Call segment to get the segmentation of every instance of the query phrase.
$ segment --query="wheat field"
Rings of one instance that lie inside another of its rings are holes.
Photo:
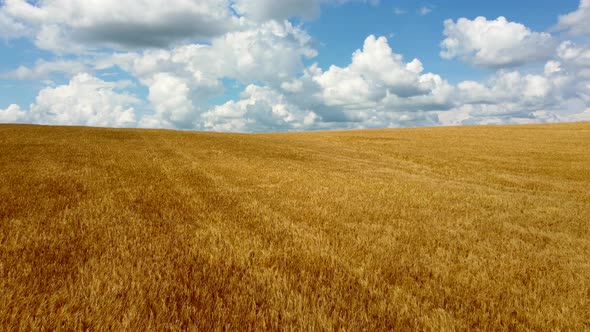
[[[344,330],[348,331],[403,330],[443,331],[480,330],[590,330],[590,123],[523,126],[490,126],[263,134],[200,133],[154,130],[0,125],[0,330],[170,330]]]

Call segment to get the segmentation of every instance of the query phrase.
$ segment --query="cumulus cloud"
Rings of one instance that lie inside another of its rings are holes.
[[[91,48],[106,47],[132,48],[137,47],[162,47],[181,40],[197,38],[207,38],[223,34],[232,28],[236,18],[232,15],[226,0],[203,0],[199,1],[183,0],[161,0],[145,1],[123,0],[80,1],[76,0],[49,0],[34,2],[23,0],[7,0],[0,8],[0,27],[7,25],[14,27],[4,35],[15,37],[20,37],[25,28],[35,31],[38,47],[58,52],[77,50],[63,46],[81,44]]]
[[[564,30],[568,31],[571,35],[583,35],[590,34],[590,24],[587,22],[590,22],[590,0],[581,0],[579,6],[577,10],[568,14],[559,16],[558,21],[556,28],[559,30]]]
[[[542,68],[525,73],[515,70],[501,70],[484,82],[468,81],[462,82],[457,85],[455,98],[457,105],[449,112],[439,113],[442,124],[487,124],[556,122],[571,121],[587,121],[590,102],[590,48],[586,45],[578,45],[570,41],[565,41],[553,50],[552,60],[548,60]]]
[[[26,123],[28,119],[28,114],[17,105],[15,104],[11,104],[5,109],[0,109],[0,123]]]
[[[175,55],[176,59],[197,67],[205,63],[216,76],[236,78],[245,84],[259,82],[274,83],[288,79],[303,69],[302,59],[315,57],[317,52],[311,45],[311,38],[306,32],[286,21],[279,23],[275,21],[270,21],[255,27],[241,31],[229,33],[221,37],[213,39],[210,47],[191,47],[178,49]]]
[[[0,75],[0,78],[16,79],[21,80],[35,80],[48,78],[52,74],[57,73],[61,73],[72,76],[82,72],[85,72],[87,68],[86,65],[79,61],[65,60],[45,61],[47,60],[38,60],[33,67],[19,66],[16,70]]]
[[[69,84],[55,87],[48,87],[41,90],[30,110],[30,115],[35,123],[45,123],[49,124],[124,127],[135,125],[135,111],[133,105],[139,103],[138,99],[124,92],[117,92],[118,86],[115,82],[106,82],[83,72],[72,78]]]
[[[265,131],[416,126],[446,124],[522,123],[560,121],[580,121],[588,119],[590,100],[590,50],[587,45],[565,41],[558,46],[551,35],[534,31],[521,24],[507,21],[503,16],[491,21],[483,17],[446,21],[441,55],[448,59],[458,58],[475,65],[499,70],[486,80],[451,84],[441,76],[427,71],[420,59],[406,59],[394,51],[385,37],[368,36],[346,65],[322,67],[305,63],[317,55],[312,38],[304,28],[287,21],[293,17],[312,19],[318,15],[322,7],[350,2],[377,4],[374,0],[203,0],[106,1],[46,0],[42,1],[0,0],[0,39],[28,37],[40,48],[58,53],[54,60],[41,60],[0,75],[8,79],[41,80],[60,74],[71,78],[68,84],[43,88],[27,110],[13,104],[0,111],[0,122],[9,122],[128,127],[156,127],[224,131]],[[125,83],[104,81],[89,74],[114,67],[128,73],[145,91],[145,100],[141,101],[126,91]],[[228,79],[244,87],[238,98],[213,106],[211,98],[223,95]],[[575,33],[582,28],[574,23],[588,5],[583,0],[578,11],[560,18],[561,28]],[[540,62],[521,71],[512,67],[531,62]],[[431,7],[424,7],[422,13],[426,15]]]
[[[590,121],[590,108],[588,108],[583,111],[583,112],[575,114],[566,119],[566,120],[574,122],[589,121]]]
[[[241,95],[241,100],[237,101],[230,101],[222,105],[213,108],[201,116],[203,123],[203,128],[208,130],[223,131],[264,131],[287,130],[297,130],[313,128],[319,121],[318,115],[313,111],[304,109],[288,101],[286,97],[280,93],[268,87],[262,87],[255,85],[248,85]]]
[[[545,65],[541,72],[525,74],[518,71],[500,71],[484,82],[465,81],[458,84],[455,98],[459,103],[449,112],[439,113],[442,124],[493,124],[554,122],[563,121],[581,121],[586,118],[586,110],[590,101],[590,79],[580,76],[580,71],[566,63],[550,60]]]
[[[558,46],[557,54],[559,58],[563,61],[575,66],[580,67],[590,67],[590,48],[581,47],[570,41],[565,41]]]
[[[188,44],[169,50],[150,50],[139,53],[122,53],[107,57],[97,64],[101,68],[116,65],[140,77],[145,77],[160,72],[169,71],[177,73],[184,72],[188,75],[198,74],[213,79],[228,77],[237,79],[246,84],[261,82],[270,83],[283,81],[295,75],[304,68],[302,58],[313,58],[317,53],[311,45],[311,38],[306,32],[286,21],[279,23],[274,20],[263,24],[239,31],[229,33],[213,39],[210,44]]]
[[[22,23],[18,22],[4,12],[0,9],[0,38],[5,40],[23,37],[29,34],[30,32],[26,25]]]
[[[293,77],[304,68],[302,59],[314,57],[317,53],[311,46],[311,38],[306,32],[286,21],[282,22],[270,21],[262,24],[214,38],[210,44],[190,44],[177,47],[170,50],[149,50],[139,53],[134,52],[117,54],[105,57],[97,62],[97,68],[104,69],[113,66],[117,66],[137,77],[142,84],[149,88],[148,98],[154,110],[154,114],[142,120],[141,126],[155,127],[159,126],[183,128],[200,128],[200,124],[194,122],[199,118],[199,114],[207,110],[207,102],[209,98],[222,94],[224,90],[222,79],[227,78],[235,79],[246,85],[255,84],[263,84],[271,86],[278,86],[284,81]]]
[[[238,13],[247,17],[258,21],[275,20],[281,20],[293,17],[300,17],[308,19],[316,18],[320,12],[321,5],[328,4],[342,4],[348,2],[360,2],[375,5],[379,4],[379,0],[283,0],[279,1],[273,0],[233,0],[233,7]]]
[[[402,111],[394,112],[372,108],[350,110],[338,115],[326,113],[327,106],[316,103],[312,109],[306,107],[304,102],[300,103],[281,92],[270,88],[251,85],[244,90],[239,101],[229,101],[223,105],[217,106],[202,114],[203,129],[219,131],[238,131],[242,132],[259,131],[284,131],[322,129],[346,129],[419,126],[439,124],[438,115],[433,112],[425,112],[421,111],[407,112]]]
[[[320,7],[325,4],[339,5],[349,2],[357,2],[377,5],[379,0],[201,0],[157,0],[145,1],[123,0],[92,0],[88,1],[64,0],[29,1],[24,0],[6,0],[0,4],[0,37],[6,39],[33,36],[39,48],[59,53],[74,53],[105,48],[128,49],[151,47],[163,48],[183,41],[208,40],[231,31],[239,30],[256,22],[262,23],[271,20],[279,21],[293,17],[313,18],[319,14]]]
[[[479,66],[493,68],[504,68],[547,59],[553,55],[555,43],[551,35],[547,33],[534,32],[522,24],[507,21],[505,17],[500,17],[495,20],[488,20],[484,17],[478,17],[473,20],[461,18],[456,22],[447,19],[444,23],[444,33],[446,37],[441,44],[442,49],[441,56],[446,59],[458,58]]]
[[[197,114],[191,98],[192,88],[190,83],[186,80],[168,73],[158,73],[150,79],[148,98],[154,108],[155,114],[148,116],[142,121],[141,125],[148,127],[166,127],[186,129],[191,129],[195,127],[195,121]]]
[[[423,74],[423,65],[417,58],[405,64],[402,56],[394,53],[385,37],[376,37],[371,35],[366,39],[362,50],[357,50],[353,55],[351,64],[343,68],[336,66],[331,66],[326,72],[316,69],[311,79],[318,85],[322,99],[326,105],[339,107],[346,109],[390,108],[398,102],[403,99],[405,104],[399,111],[413,109],[412,102],[421,99],[421,104],[438,93],[445,94],[446,87],[450,87],[440,76],[429,73]],[[428,104],[423,106],[430,108]]]
[[[557,55],[560,65],[560,70],[563,70],[571,76],[577,78],[579,85],[586,85],[590,80],[590,45],[578,45],[570,41],[566,41],[561,43],[557,50]]]
[[[25,122],[41,124],[102,126],[109,127],[124,127],[135,126],[136,122],[134,105],[139,103],[138,99],[126,93],[116,91],[121,87],[119,83],[103,81],[88,74],[82,73],[72,78],[69,84],[55,87],[47,87],[41,90],[35,101],[26,112],[16,105],[12,105],[4,110],[0,110],[0,122]]]
[[[233,6],[238,13],[249,17],[256,20],[263,21],[271,19],[285,19],[296,16],[307,18],[314,18],[318,16],[320,11],[321,0],[286,0],[282,1],[266,0],[235,0]]]
[[[519,101],[532,103],[536,99],[543,101],[552,89],[553,82],[548,78],[544,76],[531,74],[527,75],[523,75],[519,72],[513,71],[511,72],[501,72],[490,79],[485,83],[470,81],[461,82],[458,86],[459,92],[461,96],[461,100],[465,102],[474,102],[488,104],[503,102],[514,102]]]
[[[405,63],[402,56],[394,53],[390,47],[385,37],[368,36],[362,48],[354,52],[350,65],[343,67],[331,66],[326,72],[314,64],[305,69],[300,77],[283,81],[280,85],[262,86],[254,84],[248,85],[237,101],[230,101],[222,105],[214,107],[200,116],[203,129],[223,131],[227,130],[244,131],[292,130],[340,128],[357,128],[431,125],[438,124],[438,115],[434,111],[448,109],[451,104],[449,100],[453,87],[439,76],[431,73],[423,73],[423,64],[417,59]]]
[[[169,50],[149,50],[142,53],[122,53],[106,59],[101,68],[117,65],[133,74],[148,90],[149,111],[136,114],[134,107],[139,101],[132,96],[120,91],[121,83],[106,82],[86,74],[76,75],[68,85],[44,88],[27,112],[14,104],[0,111],[0,121],[58,124],[80,124],[98,126],[141,126],[240,132],[350,128],[390,127],[455,124],[529,123],[563,121],[583,121],[588,118],[588,106],[590,102],[590,78],[583,77],[587,48],[565,41],[557,50],[556,59],[548,61],[537,73],[501,70],[486,81],[465,81],[453,86],[437,74],[424,73],[424,65],[417,59],[406,62],[401,55],[394,53],[385,37],[368,36],[361,49],[354,52],[350,64],[344,67],[332,66],[325,71],[316,65],[306,67],[300,77],[285,79],[296,75],[297,69],[284,76],[271,75],[270,71],[257,78],[266,82],[262,85],[251,80],[238,99],[218,106],[209,106],[207,99],[223,92],[221,80],[226,75],[236,75],[240,67],[238,57],[222,66],[216,66],[214,52],[230,52],[225,48],[216,49],[216,45],[189,45]],[[303,57],[305,52],[296,51],[297,57]],[[227,71],[219,69],[226,66],[234,69]]]
[[[546,63],[544,67],[544,74],[547,76],[549,76],[553,74],[558,73],[562,71],[561,64],[560,62],[551,60]]]

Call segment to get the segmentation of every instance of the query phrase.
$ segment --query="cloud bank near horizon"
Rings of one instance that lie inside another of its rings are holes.
[[[430,72],[419,58],[407,59],[395,50],[395,41],[379,35],[369,35],[344,65],[333,65],[323,68],[313,61],[319,53],[316,40],[299,20],[319,20],[322,12],[334,7],[350,5],[384,6],[376,0],[286,0],[280,4],[267,0],[194,0],[104,1],[48,0],[41,2],[7,0],[0,3],[0,38],[7,42],[26,41],[45,54],[53,55],[49,59],[41,58],[31,65],[20,65],[0,75],[5,80],[32,80],[47,82],[27,108],[16,104],[0,105],[0,122],[121,127],[140,127],[243,132],[475,124],[531,123],[569,121],[590,121],[590,45],[577,42],[575,37],[590,34],[587,23],[590,11],[590,0],[581,0],[577,11],[556,16],[555,33],[537,31],[503,17],[489,19],[485,17],[448,19],[441,26],[440,57],[446,61],[462,61],[465,65],[492,71],[488,78],[451,83],[443,74]],[[241,89],[232,99],[211,103],[228,93],[228,82]],[[67,81],[57,84],[48,80],[54,74],[62,75]],[[123,73],[110,80],[100,74],[109,71]]]

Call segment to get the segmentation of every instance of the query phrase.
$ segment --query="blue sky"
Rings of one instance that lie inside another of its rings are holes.
[[[143,2],[128,0],[81,1],[77,0],[47,0],[43,2],[19,0],[0,0],[0,122],[125,127],[149,127],[242,132],[477,124],[532,123],[590,120],[590,13],[590,0],[540,1],[496,1],[320,0],[155,0]]]

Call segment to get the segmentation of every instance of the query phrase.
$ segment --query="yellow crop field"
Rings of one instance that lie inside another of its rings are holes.
[[[487,126],[264,134],[201,133],[155,130],[0,125],[0,330],[367,330],[590,330],[590,123],[519,126]]]

